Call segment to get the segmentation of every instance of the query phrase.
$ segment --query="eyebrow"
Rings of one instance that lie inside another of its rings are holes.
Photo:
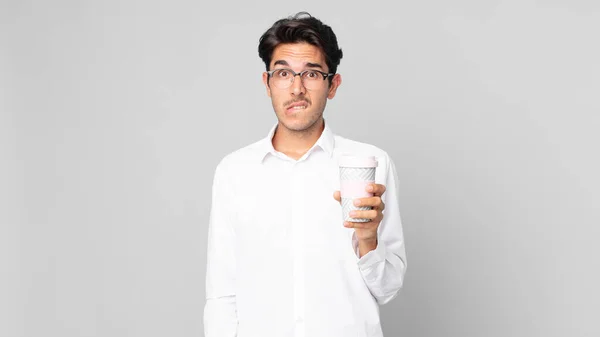
[[[323,69],[323,68],[320,64],[316,63],[307,62],[306,65],[306,67],[314,68],[318,68]],[[274,62],[274,66],[277,65],[289,66],[289,64],[284,60],[278,60]]]

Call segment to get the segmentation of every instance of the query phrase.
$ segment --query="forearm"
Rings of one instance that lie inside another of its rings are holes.
[[[362,240],[358,242],[358,248],[359,258],[361,258],[369,252],[375,250],[378,244],[378,243],[377,239],[373,240]]]
[[[392,161],[386,158],[387,162],[383,167],[387,168],[385,183],[387,190],[382,197],[385,207],[383,219],[379,226],[375,246],[370,242],[359,243],[357,248],[359,255],[358,266],[365,282],[371,293],[379,304],[384,304],[395,298],[402,286],[407,264],[403,233],[398,198],[399,187],[395,167]]]
[[[237,326],[238,324],[236,308],[236,296],[225,296],[227,297],[213,298],[207,298],[204,311],[204,333],[205,337],[237,337]]]
[[[375,249],[371,250],[360,258],[358,262],[359,269],[367,286],[372,294],[379,304],[383,305],[396,297],[403,284],[404,277],[406,270],[406,264],[400,256],[389,249],[380,241]]]
[[[236,337],[238,324],[236,296],[236,273],[235,238],[232,222],[231,211],[232,207],[229,203],[232,193],[227,182],[227,175],[220,165],[216,169],[213,185],[213,194],[209,225],[207,248],[206,287],[206,301],[204,309],[204,327],[205,337]]]

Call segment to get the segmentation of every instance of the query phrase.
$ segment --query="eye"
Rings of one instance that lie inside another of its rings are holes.
[[[290,76],[290,72],[284,69],[282,69],[277,71],[276,70],[275,75],[278,77],[282,78],[286,78]]]
[[[305,75],[305,78],[312,79],[317,79],[319,78],[321,74],[319,72],[315,71],[307,71]]]

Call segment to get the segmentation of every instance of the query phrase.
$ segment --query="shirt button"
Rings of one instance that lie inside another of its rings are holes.
[[[296,318],[296,322],[299,323],[303,323],[303,318],[299,316]]]

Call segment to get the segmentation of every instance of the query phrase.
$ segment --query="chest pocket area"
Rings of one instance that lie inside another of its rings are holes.
[[[268,183],[253,187],[236,195],[237,203],[235,227],[236,235],[238,239],[243,246],[247,246],[249,251],[255,254],[261,251],[273,253],[291,248],[290,238],[291,230],[291,207],[289,203],[282,199],[288,196],[273,184]]]

